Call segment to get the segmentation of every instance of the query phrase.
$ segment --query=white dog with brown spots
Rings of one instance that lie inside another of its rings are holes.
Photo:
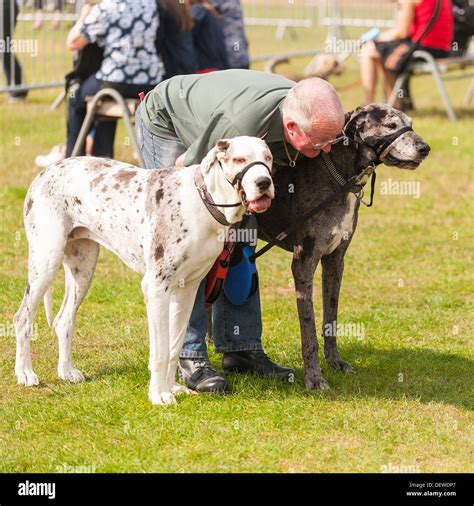
[[[47,318],[58,336],[59,350],[58,374],[61,379],[75,382],[83,380],[85,376],[72,364],[72,343],[76,313],[90,286],[101,245],[114,252],[133,270],[143,274],[142,289],[147,309],[150,341],[149,367],[151,374],[149,397],[153,404],[175,404],[175,393],[190,391],[175,382],[176,366],[198,287],[223,248],[222,238],[229,225],[240,221],[245,211],[264,212],[270,205],[275,193],[271,176],[272,155],[265,142],[254,137],[239,137],[229,140],[220,140],[199,165],[180,169],[145,170],[118,161],[89,157],[70,158],[51,165],[35,178],[25,198],[24,219],[26,234],[29,243],[28,276],[24,298],[14,318],[17,346],[15,372],[19,383],[28,386],[39,385],[39,380],[33,370],[30,352],[30,339],[33,321],[40,300],[44,296]],[[61,263],[65,270],[65,296],[59,312],[53,320],[50,286]]]

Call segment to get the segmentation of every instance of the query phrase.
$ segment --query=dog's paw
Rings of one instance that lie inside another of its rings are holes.
[[[326,359],[327,364],[331,367],[345,374],[354,373],[355,371],[354,367],[349,363],[342,360],[342,359],[338,357],[334,359]]]
[[[185,386],[177,384],[176,384],[169,390],[175,395],[185,394],[190,395],[195,395],[198,393],[197,392],[190,389]]]
[[[330,388],[329,384],[325,378],[321,375],[309,378],[305,378],[305,385],[307,389],[314,390],[329,390]]]
[[[15,373],[17,377],[18,384],[30,387],[39,385],[39,379],[32,369],[27,369],[25,368],[21,370],[15,368]]]
[[[176,400],[175,395],[171,392],[157,392],[155,393],[149,393],[149,398],[153,405],[167,405],[176,404]]]
[[[63,380],[68,381],[75,383],[81,382],[85,380],[84,374],[79,370],[71,366],[59,366],[58,369],[58,374],[59,378]]]

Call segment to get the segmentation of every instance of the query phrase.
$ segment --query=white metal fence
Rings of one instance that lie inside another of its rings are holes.
[[[0,0],[0,52],[2,59],[2,68],[3,78],[0,83],[0,92],[7,91],[14,95],[20,95],[29,89],[61,86],[64,82],[64,76],[71,68],[73,54],[65,49],[66,36],[76,17],[77,10],[82,7],[84,1],[64,0],[30,0],[26,1]]]
[[[396,2],[389,0],[241,0],[247,34],[250,41],[250,54],[253,61],[265,59],[269,55],[277,55],[283,53],[309,53],[314,50],[324,50],[325,38],[332,36],[342,40],[358,38],[363,33],[373,27],[385,28],[393,25]],[[63,86],[65,74],[71,70],[73,54],[65,48],[66,36],[85,0],[0,0],[0,37],[3,77],[0,81],[0,91],[20,94],[29,89]]]
[[[319,0],[319,21],[321,26],[327,27],[330,35],[342,40],[346,40],[358,38],[365,32],[373,28],[386,29],[394,26],[395,22],[395,15],[397,7],[397,2],[392,0]]]

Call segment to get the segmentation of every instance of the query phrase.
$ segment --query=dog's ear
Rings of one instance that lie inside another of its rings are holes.
[[[346,112],[344,116],[344,124],[347,125],[350,120],[351,119],[354,112],[354,110],[351,110],[353,111]]]
[[[216,146],[216,159],[220,160],[226,158],[227,152],[228,149],[230,145],[230,141],[227,139],[221,139],[217,141]]]
[[[227,139],[220,139],[212,149],[208,153],[201,163],[201,170],[204,175],[217,160],[221,160],[226,157],[227,151],[230,145],[230,141]]]
[[[406,125],[411,127],[413,123],[413,122],[412,118],[407,115],[403,112],[399,110],[397,110],[397,114],[402,118],[402,120]]]
[[[344,132],[346,136],[350,139],[354,139],[362,141],[358,130],[358,126],[360,121],[366,113],[365,109],[362,107],[357,107],[356,109],[349,112],[345,113],[345,121]]]

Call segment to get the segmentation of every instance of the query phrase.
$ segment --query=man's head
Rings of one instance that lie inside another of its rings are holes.
[[[312,158],[318,156],[321,151],[329,152],[331,148],[331,142],[340,134],[344,124],[344,112],[340,101],[333,87],[326,81],[319,78],[309,78],[301,81],[291,89],[282,104],[283,130],[285,140],[307,157]]]

